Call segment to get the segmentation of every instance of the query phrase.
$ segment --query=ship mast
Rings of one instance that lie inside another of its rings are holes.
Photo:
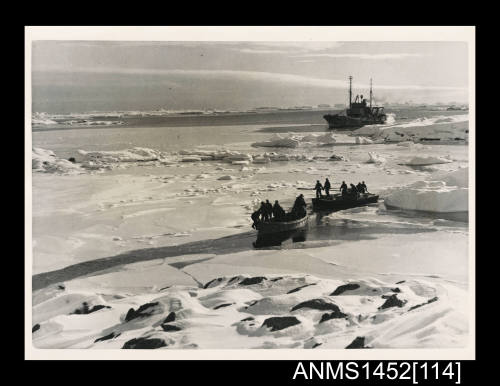
[[[372,87],[372,78],[370,78],[370,110],[372,107],[372,94],[373,96]]]
[[[352,81],[353,77],[351,76],[349,76],[349,109],[351,109],[352,101]]]

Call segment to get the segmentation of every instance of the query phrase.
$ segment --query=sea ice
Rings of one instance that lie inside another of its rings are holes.
[[[373,141],[367,138],[365,138],[357,136],[355,139],[357,145],[358,144],[373,144]]]
[[[434,212],[468,212],[468,168],[463,168],[451,173],[437,177],[433,180],[423,181],[418,181],[412,184],[398,188],[385,197],[384,201],[387,206],[410,210],[416,210]]]
[[[385,160],[385,159],[379,155],[375,153],[371,152],[368,152],[369,159],[368,159],[367,163],[380,164],[386,161]]]
[[[400,163],[403,165],[418,166],[423,166],[435,164],[441,164],[454,162],[451,159],[443,157],[425,156],[427,157],[417,156],[404,163]]]
[[[83,171],[80,166],[74,163],[64,159],[58,158],[53,151],[47,150],[40,148],[32,148],[32,171],[51,173],[59,173],[63,174],[70,173],[78,173]]]
[[[287,137],[283,137],[278,134],[274,134],[268,141],[260,142],[256,142],[252,144],[252,146],[257,147],[288,147],[293,148],[298,147],[300,143],[297,139],[292,136]]]

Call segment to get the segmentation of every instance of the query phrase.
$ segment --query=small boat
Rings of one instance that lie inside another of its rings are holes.
[[[307,214],[306,216],[296,220],[288,221],[260,221],[256,223],[256,228],[260,234],[267,234],[283,232],[290,231],[301,228],[305,227],[308,223],[309,216]]]
[[[377,202],[379,198],[379,195],[368,193],[364,193],[356,197],[348,195],[343,197],[341,194],[336,194],[328,196],[322,195],[321,198],[312,198],[313,209],[318,210],[329,210],[336,211],[341,210],[368,205]]]

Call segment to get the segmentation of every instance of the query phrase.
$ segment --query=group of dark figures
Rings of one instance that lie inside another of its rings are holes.
[[[360,182],[356,185],[351,183],[349,188],[343,180],[339,190],[341,191],[342,197],[359,197],[359,194],[367,193],[367,187],[364,181]],[[331,186],[330,182],[327,177],[323,186],[318,179],[315,188],[316,194],[316,198],[321,198],[322,196],[321,191],[324,190],[327,197],[330,197],[330,192]]]
[[[296,199],[291,211],[288,213],[283,209],[277,200],[276,200],[273,206],[267,199],[266,202],[262,201],[259,209],[253,212],[251,216],[253,222],[252,227],[256,229],[256,224],[261,221],[265,222],[272,221],[283,222],[297,220],[306,216],[306,203],[303,194],[300,194]]]
[[[287,214],[276,199],[274,205],[268,201],[270,200],[262,201],[259,209],[253,212],[251,216],[253,222],[252,227],[255,229],[258,222],[267,222],[272,221],[283,222],[297,220],[306,216],[306,203],[303,194],[300,194],[296,199],[291,211]],[[364,181],[360,182],[357,185],[351,184],[349,188],[343,180],[339,190],[341,191],[342,197],[349,198],[358,198],[360,194],[368,193],[366,185]],[[324,190],[328,198],[330,195],[331,183],[327,177],[323,186],[318,179],[315,188],[316,192],[316,197],[321,199],[322,195],[320,191]]]

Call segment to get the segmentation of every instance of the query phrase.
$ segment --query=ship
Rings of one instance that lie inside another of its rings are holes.
[[[322,117],[328,122],[328,128],[334,130],[352,130],[366,125],[377,124],[385,124],[387,117],[384,111],[384,107],[376,106],[372,106],[373,95],[372,86],[372,81],[370,78],[370,97],[369,101],[363,98],[363,95],[356,95],[354,101],[352,101],[352,81],[353,77],[349,75],[349,108],[346,109],[337,114],[327,114]]]

